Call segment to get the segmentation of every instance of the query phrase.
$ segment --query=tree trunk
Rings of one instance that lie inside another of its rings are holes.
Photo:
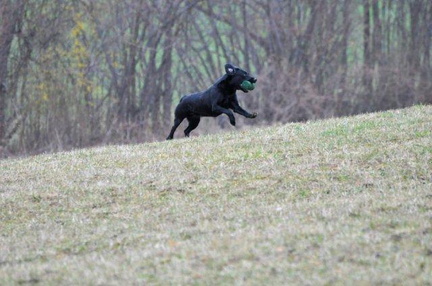
[[[5,0],[0,7],[0,20],[1,18],[0,27],[0,145],[2,145],[6,135],[6,129],[7,93],[8,63],[9,56],[12,42],[15,34],[19,32],[17,27],[22,18],[22,11],[25,4],[20,1],[15,1]]]
[[[365,90],[364,97],[364,101],[359,104],[360,112],[368,111],[369,107],[371,103],[370,99],[372,98],[372,63],[371,48],[371,44],[370,40],[371,38],[370,15],[370,5],[369,0],[364,0],[364,16],[363,45],[364,60],[363,75],[363,83]]]

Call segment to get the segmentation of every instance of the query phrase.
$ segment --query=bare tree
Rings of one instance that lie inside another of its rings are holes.
[[[5,0],[0,7],[0,146],[5,144],[5,140],[7,136],[6,116],[7,112],[7,98],[8,94],[6,86],[9,72],[8,65],[12,42],[15,36],[20,33],[21,25],[25,3],[24,1],[19,1]]]

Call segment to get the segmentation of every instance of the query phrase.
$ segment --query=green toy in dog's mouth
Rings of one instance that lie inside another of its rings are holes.
[[[253,83],[249,81],[246,80],[242,82],[240,86],[241,86],[241,88],[247,91],[249,91],[254,90],[255,86],[255,83]]]

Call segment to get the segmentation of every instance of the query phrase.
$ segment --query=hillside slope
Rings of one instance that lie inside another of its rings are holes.
[[[342,283],[431,284],[432,277],[432,106],[416,106],[408,109],[330,120],[288,125],[210,136],[131,146],[113,146],[11,160],[0,161],[0,284],[118,284],[122,283],[175,284],[309,284]]]

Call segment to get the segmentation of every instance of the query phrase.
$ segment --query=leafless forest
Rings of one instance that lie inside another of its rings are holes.
[[[182,95],[208,88],[223,72],[223,66],[227,61],[242,67],[258,77],[256,91],[239,97],[243,106],[260,114],[256,121],[244,120],[242,124],[266,125],[348,115],[403,107],[419,103],[432,104],[431,58],[432,20],[432,0],[345,0],[329,1],[307,0],[239,0],[235,1],[185,0],[164,1],[160,0],[0,0],[0,157],[40,153],[106,144],[133,143],[165,139],[171,125],[173,109]],[[224,118],[216,120],[210,128],[224,128],[229,125]]]

